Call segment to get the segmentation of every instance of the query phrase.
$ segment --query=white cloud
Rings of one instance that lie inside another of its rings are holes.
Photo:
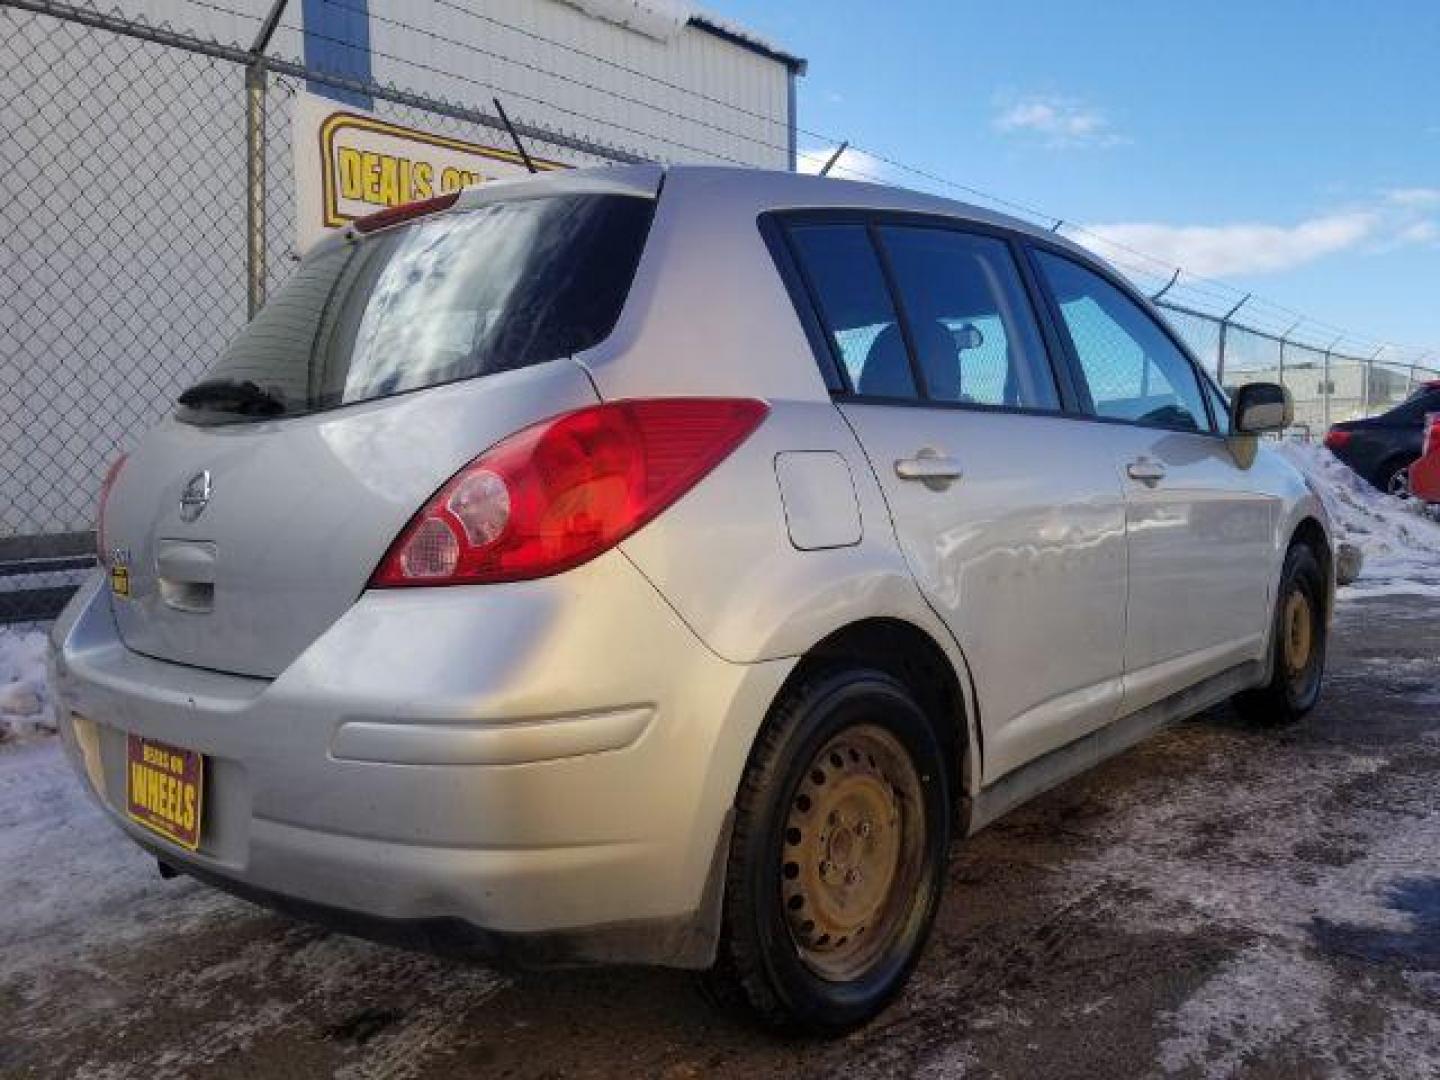
[[[1395,205],[1404,207],[1421,208],[1440,206],[1440,188],[1418,187],[1393,189],[1385,193],[1386,200]]]
[[[1115,133],[1108,117],[1101,111],[1072,98],[1057,96],[1032,96],[1001,103],[992,125],[1003,133],[1040,138],[1047,146],[1062,147],[1089,145],[1113,145],[1125,141]]]
[[[1175,225],[1143,222],[1094,225],[1075,238],[1104,256],[1117,257],[1116,247],[1140,251],[1170,266],[1183,267],[1188,273],[1208,278],[1282,271],[1352,248],[1374,237],[1382,221],[1379,215],[1368,212],[1349,212],[1316,217],[1291,226],[1257,223],[1214,225]]]
[[[1403,246],[1411,244],[1428,244],[1440,241],[1440,224],[1433,220],[1426,219],[1415,221],[1401,228],[1394,236],[1395,246]]]
[[[1134,262],[1132,252],[1141,252],[1167,266],[1180,268],[1201,278],[1280,272],[1344,252],[1380,254],[1411,246],[1440,244],[1440,188],[1408,187],[1379,192],[1367,203],[1289,224],[1258,222],[1188,225],[1147,222],[1127,222],[1092,225],[1076,231],[1075,239],[1119,263]]]
[[[899,183],[901,171],[872,154],[854,147],[846,148],[828,174],[833,177],[882,183]],[[796,171],[807,174],[817,174],[836,152],[836,145],[797,150]]]

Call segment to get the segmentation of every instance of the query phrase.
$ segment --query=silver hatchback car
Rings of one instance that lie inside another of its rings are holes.
[[[1332,545],[1323,507],[1297,472],[1255,437],[1289,422],[1289,397],[1276,385],[1243,386],[1229,402],[1140,295],[1086,251],[1007,217],[912,192],[828,179],[720,168],[637,166],[551,174],[385,211],[320,244],[209,372],[106,478],[98,532],[103,567],[53,628],[53,677],[67,752],[115,823],[162,863],[245,896],[379,937],[550,964],[631,961],[709,970],[715,984],[780,1026],[833,1034],[869,1019],[895,995],[918,958],[941,896],[950,841],[1171,721],[1233,697],[1244,715],[1272,723],[1303,715],[1318,698],[1333,596]]]

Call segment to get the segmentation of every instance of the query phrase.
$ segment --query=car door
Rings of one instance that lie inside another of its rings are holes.
[[[1125,650],[1125,713],[1133,712],[1225,669],[1262,655],[1272,602],[1274,500],[1251,482],[1252,455],[1239,452],[1225,436],[1226,426],[1211,419],[1201,375],[1160,322],[1116,282],[1056,251],[1036,250],[1034,257],[1071,354],[1075,381],[1113,447],[1115,468],[1125,489],[1129,579]]]
[[[1011,240],[934,223],[792,221],[789,233],[845,383],[837,404],[860,439],[889,507],[898,540],[921,591],[953,633],[971,668],[984,747],[983,778],[988,783],[1017,765],[1103,726],[1116,716],[1122,689],[1126,569],[1123,493],[1103,431],[1064,414],[1065,405]]]

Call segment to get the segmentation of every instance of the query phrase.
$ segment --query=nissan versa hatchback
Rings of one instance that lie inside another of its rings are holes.
[[[1289,398],[1277,385],[1246,385],[1229,402],[1140,296],[1095,257],[1057,237],[976,208],[886,187],[757,171],[641,166],[551,174],[383,212],[323,241],[214,365],[105,480],[98,529],[104,572],[79,592],[53,630],[53,676],[68,754],[117,825],[163,864],[242,895],[380,937],[548,964],[633,961],[706,970],[718,990],[788,1029],[835,1034],[873,1017],[899,990],[919,957],[943,889],[950,841],[1172,720],[1229,699],[1256,722],[1285,722],[1310,710],[1319,693],[1334,591],[1324,510],[1301,476],[1255,437],[1289,422]]]

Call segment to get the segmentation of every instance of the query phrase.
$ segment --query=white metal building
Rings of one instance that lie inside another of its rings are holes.
[[[0,277],[0,623],[6,619],[5,593],[30,586],[16,564],[90,552],[97,487],[109,463],[172,406],[176,395],[210,365],[247,316],[247,273],[256,266],[272,287],[292,270],[297,250],[297,190],[308,145],[291,139],[299,101],[319,97],[356,113],[498,151],[512,148],[504,131],[460,113],[493,115],[496,98],[517,126],[565,136],[572,146],[537,144],[534,155],[571,166],[618,158],[792,168],[795,160],[795,85],[805,61],[687,0],[284,0],[260,66],[251,51],[276,8],[272,0],[112,0],[103,5],[37,3],[0,9],[0,95],[5,114],[0,222],[9,239]],[[249,78],[263,68],[263,259],[255,256],[246,171],[258,157],[246,137]]]
[[[805,72],[805,61],[739,25],[682,0],[287,0],[269,53],[304,61],[308,67],[356,76],[456,102],[486,106],[497,95],[513,118],[568,132],[660,160],[729,163],[784,169],[793,167],[795,151],[795,79]],[[237,0],[208,6],[191,0],[121,0],[121,13],[223,43],[252,44],[272,0]]]

